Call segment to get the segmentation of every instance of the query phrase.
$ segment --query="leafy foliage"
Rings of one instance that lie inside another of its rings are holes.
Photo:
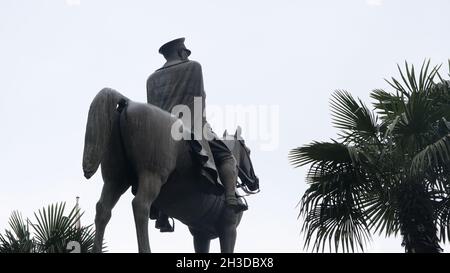
[[[21,214],[15,211],[12,214],[9,223],[11,230],[6,230],[4,235],[0,235],[0,253],[65,253],[73,251],[67,248],[69,242],[74,241],[80,243],[80,253],[86,253],[92,250],[94,240],[95,232],[92,225],[87,226],[77,227],[77,223],[82,215],[77,207],[73,207],[67,216],[65,216],[65,203],[57,203],[41,209],[36,213],[34,213],[35,219],[34,224],[28,219],[24,221]],[[33,238],[29,230],[30,225],[34,231]]]
[[[372,111],[361,101],[345,91],[336,91],[333,95],[330,104],[334,127],[340,130],[339,138],[330,142],[314,142],[292,150],[289,155],[290,162],[296,167],[310,165],[306,179],[308,187],[300,202],[300,215],[304,220],[302,231],[306,235],[305,247],[312,247],[316,251],[324,251],[327,244],[329,249],[347,251],[363,250],[374,231],[387,236],[402,234],[406,252],[440,252],[439,240],[445,242],[450,236],[450,171],[450,122],[450,82],[443,79],[439,73],[440,65],[430,69],[430,61],[423,63],[419,73],[406,62],[404,71],[398,66],[401,80],[393,78],[387,81],[395,92],[388,92],[378,89],[371,92],[370,97],[375,100]]]
[[[19,212],[14,211],[11,216],[9,220],[9,224],[12,230],[6,230],[5,235],[0,234],[0,253],[28,253],[35,252],[35,241],[31,238],[29,230],[28,221],[26,224]]]

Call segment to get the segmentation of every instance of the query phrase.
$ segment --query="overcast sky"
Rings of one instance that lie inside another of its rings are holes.
[[[165,62],[157,49],[164,43],[177,37],[186,37],[186,45],[192,52],[191,58],[202,64],[208,105],[219,107],[234,105],[279,107],[277,122],[271,129],[278,138],[278,145],[272,150],[263,149],[259,139],[249,142],[255,169],[260,179],[262,193],[248,198],[250,209],[246,212],[238,229],[237,252],[304,252],[297,204],[306,187],[304,179],[307,168],[293,169],[287,161],[288,150],[315,140],[327,140],[338,133],[331,125],[329,98],[335,89],[344,89],[368,102],[368,93],[375,88],[389,89],[383,78],[397,75],[396,64],[406,60],[419,66],[425,58],[431,58],[433,64],[446,63],[449,56],[450,38],[448,34],[450,2],[446,0],[413,1],[409,0],[274,1],[145,1],[77,0],[1,0],[0,6],[0,168],[2,188],[0,192],[0,231],[5,230],[11,210],[20,210],[25,216],[32,217],[32,212],[52,202],[67,201],[71,206],[80,195],[80,204],[85,213],[82,219],[83,224],[93,223],[96,203],[100,195],[102,181],[99,172],[89,182],[83,178],[81,162],[86,120],[90,102],[100,89],[107,86],[114,88],[135,101],[146,101],[145,84],[147,77]],[[105,238],[110,252],[137,252],[137,244],[131,206],[132,194],[127,191],[113,211],[113,216],[106,230]],[[192,239],[184,225],[177,221],[174,234],[160,234],[150,222],[150,244],[154,252],[193,252]],[[367,251],[402,252],[401,238],[374,238]],[[215,121],[211,124],[219,134],[226,128],[233,132],[235,127]],[[212,251],[220,251],[217,239],[212,244]]]

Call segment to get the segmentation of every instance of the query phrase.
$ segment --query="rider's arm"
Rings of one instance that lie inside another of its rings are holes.
[[[147,92],[147,103],[151,103],[152,96],[151,93],[152,88],[153,90],[152,85],[153,84],[150,76],[147,80],[146,86]]]

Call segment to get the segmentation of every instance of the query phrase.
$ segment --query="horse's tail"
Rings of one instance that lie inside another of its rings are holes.
[[[84,176],[88,179],[94,175],[100,164],[107,147],[111,134],[114,120],[119,117],[120,112],[129,99],[113,89],[107,88],[103,88],[96,96],[91,103],[88,116],[86,128],[82,168],[83,166]]]

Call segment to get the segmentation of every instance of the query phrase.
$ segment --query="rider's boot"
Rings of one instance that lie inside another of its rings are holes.
[[[160,212],[159,216],[155,223],[155,228],[160,229],[160,232],[172,232],[174,231],[174,227],[170,224],[168,215],[164,214],[165,213]]]
[[[221,163],[218,169],[221,180],[223,182],[225,190],[225,201],[226,205],[232,209],[237,213],[248,209],[247,205],[239,201],[236,195],[237,170],[236,166],[236,162],[232,156],[231,156],[224,159]]]
[[[239,201],[235,194],[231,195],[226,195],[225,199],[226,205],[232,209],[236,212],[239,212],[244,211],[248,209],[248,206],[244,203]]]

